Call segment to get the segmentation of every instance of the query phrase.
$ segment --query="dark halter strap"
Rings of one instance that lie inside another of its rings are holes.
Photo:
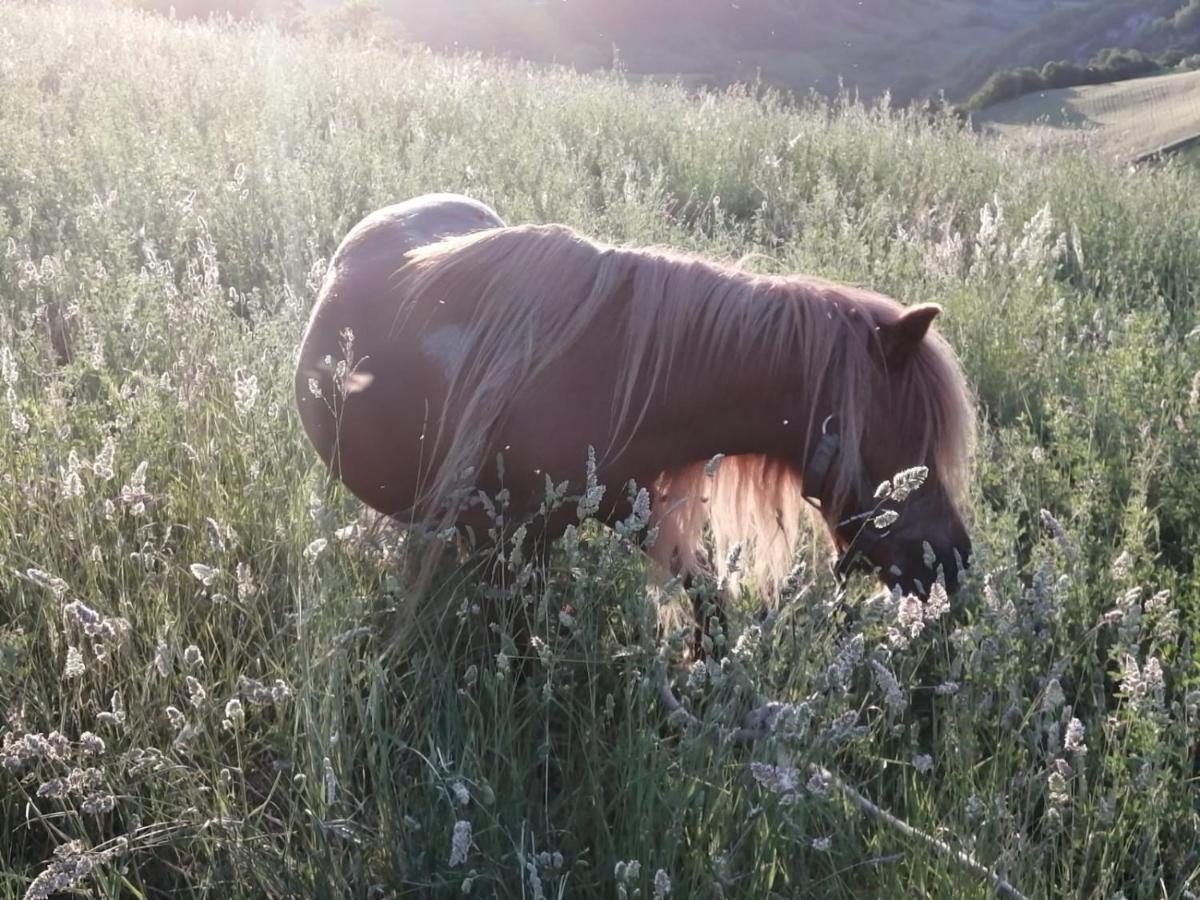
[[[826,490],[834,464],[841,449],[839,435],[832,427],[835,417],[829,414],[822,423],[822,433],[803,473],[803,497],[813,506],[820,509],[822,495]],[[844,582],[860,557],[865,558],[872,548],[889,533],[874,527],[864,515],[874,491],[864,478],[860,477],[856,493],[858,502],[864,506],[862,524],[845,550],[839,556],[834,567],[834,573],[839,582]]]
[[[822,434],[803,474],[803,482],[804,498],[819,508],[821,496],[825,489],[832,468],[840,449],[840,436],[829,428],[835,416],[830,415],[822,423]]]

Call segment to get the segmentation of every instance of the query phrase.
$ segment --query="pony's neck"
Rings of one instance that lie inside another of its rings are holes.
[[[790,344],[788,352],[782,354],[764,349],[763,353],[747,352],[747,343],[752,347],[758,336],[732,333],[724,334],[711,355],[689,354],[687,346],[714,346],[710,336],[684,336],[684,346],[676,349],[675,390],[679,403],[678,413],[692,423],[687,427],[709,454],[760,455],[778,459],[802,473],[811,449],[811,434],[820,431],[821,420],[832,411],[821,409],[821,397],[826,391],[825,372],[813,370],[804,357],[803,323],[822,311],[815,308],[798,317],[783,309],[778,318],[781,327],[794,332],[782,339]],[[827,301],[814,293],[795,296],[776,286],[762,284],[746,302],[768,304],[809,304],[819,307]],[[764,342],[781,340],[779,333],[762,334]]]

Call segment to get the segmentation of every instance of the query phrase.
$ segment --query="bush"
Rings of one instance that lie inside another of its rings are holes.
[[[1157,57],[1152,57],[1141,51],[1116,48],[1105,48],[1097,53],[1086,66],[1068,61],[1054,61],[1046,63],[1040,71],[1027,67],[995,72],[966,103],[967,109],[978,110],[1012,100],[1034,91],[1059,89],[1085,85],[1110,83],[1165,71],[1176,66],[1182,58],[1181,51],[1168,51]]]

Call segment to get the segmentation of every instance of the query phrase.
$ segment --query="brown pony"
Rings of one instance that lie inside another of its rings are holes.
[[[594,483],[607,486],[597,514],[611,524],[631,514],[628,481],[648,487],[658,536],[650,554],[676,574],[694,574],[703,568],[702,531],[711,527],[719,563],[734,543],[746,542],[750,573],[769,585],[787,572],[801,536],[805,501],[818,510],[847,570],[853,562],[870,564],[886,585],[925,595],[939,576],[954,591],[971,546],[956,504],[972,447],[974,412],[956,357],[931,327],[937,306],[904,307],[880,295],[807,277],[768,277],[665,251],[600,245],[561,225],[507,227],[490,208],[464,197],[434,194],[380,210],[356,225],[334,255],[299,352],[295,393],[306,434],[330,468],[366,505],[412,525],[486,533],[492,523],[472,492],[509,492],[508,518],[536,516],[546,496],[547,478],[570,480],[574,493],[584,492],[589,448],[594,448]],[[578,516],[574,502],[538,518],[529,535],[556,536]]]

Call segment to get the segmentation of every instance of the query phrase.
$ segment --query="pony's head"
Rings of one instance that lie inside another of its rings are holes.
[[[848,339],[843,345],[839,376],[826,379],[812,416],[803,477],[805,495],[815,502],[839,552],[838,574],[857,568],[875,569],[884,585],[926,597],[940,574],[948,591],[956,591],[972,549],[959,504],[973,440],[974,410],[957,361],[947,344],[929,328],[941,309],[931,304],[905,308],[876,295],[861,294],[839,308]]]

